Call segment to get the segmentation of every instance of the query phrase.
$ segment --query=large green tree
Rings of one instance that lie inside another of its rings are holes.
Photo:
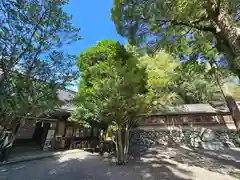
[[[192,60],[185,62],[181,63],[178,67],[175,68],[174,73],[168,87],[172,91],[179,95],[179,96],[185,104],[189,104],[208,103],[212,101],[218,101],[223,100],[223,95],[220,88],[227,80],[225,77],[221,76],[220,72],[218,72],[218,79],[219,85],[217,82],[214,76],[211,72],[211,68],[210,65],[202,62],[198,62],[194,60]]]
[[[239,1],[225,0],[204,0],[200,1],[176,0],[165,1],[159,0],[142,0],[138,1],[122,0],[114,0],[114,6],[112,9],[112,18],[116,25],[118,32],[122,35],[128,37],[131,43],[138,44],[145,43],[150,50],[164,48],[168,51],[174,53],[175,56],[183,59],[187,57],[194,59],[204,58],[208,60],[211,65],[215,64],[220,57],[224,55],[224,65],[240,78],[240,62],[239,23],[239,12],[238,14]],[[238,129],[240,130],[240,112],[230,94],[224,96]],[[214,73],[219,68],[213,68]]]
[[[190,60],[186,62],[182,62],[179,60],[175,59],[169,54],[163,51],[159,51],[152,56],[146,55],[139,58],[140,63],[145,67],[148,75],[148,98],[150,98],[152,106],[150,106],[152,111],[156,111],[167,110],[167,105],[187,104],[206,103],[217,100],[217,101],[221,100],[223,96],[214,76],[211,72],[211,68],[209,64],[198,62],[194,60]],[[223,73],[218,72],[218,78],[220,86],[229,81],[221,74]]]
[[[139,64],[146,69],[147,77],[147,87],[148,91],[146,95],[147,100],[146,103],[148,103],[148,110],[150,113],[159,112],[166,110],[166,105],[176,104],[180,103],[178,95],[173,91],[170,91],[168,87],[171,81],[175,69],[179,64],[175,61],[174,60],[172,56],[167,53],[163,51],[159,51],[154,55],[152,56],[146,55],[139,57]]]
[[[144,109],[144,94],[146,91],[145,87],[146,83],[145,73],[145,69],[138,66],[138,60],[132,54],[127,52],[124,47],[117,42],[105,40],[100,42],[95,46],[82,53],[79,58],[79,67],[82,77],[79,84],[79,89],[76,98],[76,104],[77,108],[72,118],[87,123],[93,120],[101,122],[105,122],[110,125],[113,125],[116,129],[116,143],[118,164],[126,163],[129,143],[129,129],[135,125],[136,125],[136,116],[140,114]]]
[[[71,17],[63,9],[68,1],[58,1],[46,0],[42,1],[36,0],[0,0],[0,20],[1,24],[0,35],[0,45],[1,49],[0,54],[0,114],[1,116],[0,125],[9,130],[15,131],[15,127],[23,124],[29,116],[35,116],[43,114],[52,109],[58,104],[57,95],[57,89],[62,88],[70,84],[77,76],[77,69],[74,67],[76,63],[76,57],[62,52],[62,47],[70,43],[79,39],[79,29],[72,26]]]
[[[159,0],[114,0],[114,6],[112,9],[112,17],[120,34],[129,38],[130,42],[135,43],[147,42],[151,45],[160,46],[172,51],[176,51],[180,53],[187,48],[191,46],[190,53],[194,53],[195,57],[199,53],[209,51],[223,53],[227,61],[230,70],[240,77],[240,65],[239,61],[240,51],[240,40],[239,17],[238,10],[240,3],[236,0],[204,0],[200,1],[194,0],[171,0],[167,1]]]
[[[0,98],[1,98],[0,105],[1,109],[0,124],[2,128],[13,132],[13,136],[15,137],[16,133],[27,120],[34,117],[42,116],[48,113],[52,113],[55,107],[62,104],[58,99],[57,94],[57,88],[56,84],[52,82],[48,83],[29,78],[20,74],[16,73],[10,77],[6,86],[4,90],[1,90]]]

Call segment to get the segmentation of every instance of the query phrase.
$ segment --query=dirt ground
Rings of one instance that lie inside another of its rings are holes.
[[[107,180],[239,180],[240,178],[239,162],[237,160],[239,152],[234,150],[221,152],[193,151],[182,147],[172,148],[161,146],[155,146],[141,151],[142,147],[135,147],[131,149],[132,155],[127,165],[121,166],[116,165],[114,158],[107,155],[101,157],[97,154],[93,154],[86,152],[82,152],[71,154],[66,154],[56,158],[49,158],[20,163],[12,165],[4,166],[0,166],[0,180],[16,180],[20,179],[29,180]]]
[[[219,151],[209,151],[197,149],[191,149],[184,147],[173,147],[159,146],[155,146],[146,150],[140,151],[141,147],[135,147],[136,150],[132,149],[132,158],[136,162],[143,164],[147,164],[154,169],[154,167],[158,167],[156,171],[160,171],[161,167],[165,166],[174,173],[177,177],[171,177],[177,179],[180,178],[186,179],[205,180],[221,180],[219,179],[226,180],[240,179],[240,149],[227,149]],[[168,179],[172,179],[169,176]]]

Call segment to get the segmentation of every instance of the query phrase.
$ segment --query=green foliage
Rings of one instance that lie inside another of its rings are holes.
[[[145,69],[138,66],[138,60],[124,49],[118,42],[110,41],[105,40],[100,42],[96,45],[80,55],[79,60],[79,68],[82,74],[82,78],[80,81],[79,90],[76,97],[76,101],[77,109],[72,118],[80,121],[81,122],[88,122],[93,120],[101,122],[106,122],[115,126],[119,129],[128,128],[135,124],[135,117],[144,110],[144,97],[146,80]]]
[[[97,46],[87,49],[87,51],[82,53],[81,54],[79,58],[78,65],[80,71],[84,71],[90,66],[92,66],[102,61],[114,60],[119,61],[123,64],[127,62],[125,61],[131,57],[131,55],[125,51],[123,46],[121,46],[119,42],[114,42],[110,40],[105,40],[98,43]]]
[[[66,14],[63,10],[63,7],[68,1],[55,1],[47,0],[43,1],[33,0],[3,0],[0,4],[1,17],[0,18],[1,22],[0,41],[2,49],[1,52],[1,66],[6,72],[17,65],[26,64],[29,66],[33,66],[37,64],[40,56],[42,54],[50,59],[51,58],[55,59],[54,55],[49,54],[59,52],[59,48],[63,45],[79,39],[79,34],[78,36],[79,29],[75,28],[71,25],[71,17]]]
[[[141,66],[145,67],[148,77],[148,82],[147,86],[148,92],[146,95],[147,99],[146,103],[148,103],[148,110],[151,114],[151,112],[155,112],[164,111],[166,107],[166,105],[169,105],[178,103],[178,99],[179,99],[176,93],[172,91],[169,91],[168,86],[171,82],[172,76],[174,72],[174,69],[178,66],[178,62],[174,61],[172,56],[163,51],[158,51],[154,56],[150,56],[146,55],[139,58],[139,63],[140,61]]]
[[[196,58],[199,53],[203,53],[203,56],[208,59],[213,57],[218,53],[223,54],[231,71],[240,77],[239,59],[235,60],[239,55],[239,47],[237,44],[239,35],[239,22],[235,21],[233,17],[237,17],[237,21],[239,19],[237,11],[237,7],[240,5],[239,1],[225,0],[220,1],[210,0],[204,0],[200,1],[194,0],[170,0],[166,1],[158,0],[141,0],[137,1],[123,0],[114,0],[114,5],[112,9],[112,18],[115,23],[117,31],[122,35],[128,38],[131,44],[140,44],[144,43],[150,50],[162,48],[176,55],[189,55]],[[192,35],[191,39],[188,35]]]
[[[201,63],[199,63],[193,60],[194,61],[189,61],[181,64],[181,65],[176,68],[170,84],[169,88],[176,93],[177,93],[184,103],[189,104],[205,103],[209,103],[211,101],[216,101],[223,100],[223,96],[221,93],[220,88],[217,83],[215,78],[214,75],[209,72],[210,69],[209,64]],[[220,81],[221,85],[224,83],[224,79],[220,77],[221,83]]]
[[[128,43],[126,43],[125,46],[126,51],[132,54],[133,54],[134,57],[140,58],[140,57],[145,55],[146,54],[144,49],[142,49],[136,46],[134,46]]]
[[[207,15],[205,7],[210,5],[205,0],[200,2],[195,0],[191,1],[183,0],[171,1],[160,1],[156,0],[154,1],[146,0],[148,1],[139,0],[141,1],[118,0],[114,0],[114,6],[112,9],[112,17],[116,25],[117,29],[119,33],[130,38],[133,42],[137,41],[138,42],[146,38],[147,33],[151,33],[153,35],[159,35],[160,32],[165,31],[166,26],[171,25],[172,21],[176,21],[175,24],[183,21],[190,24],[193,20],[203,17],[207,22]],[[184,27],[181,27],[180,33],[183,33]],[[171,36],[167,31],[165,35]],[[180,27],[173,27],[179,30],[180,30]],[[162,25],[167,25],[163,28]],[[181,26],[181,24],[178,25]]]
[[[240,86],[238,85],[239,86],[235,86],[233,92],[233,96],[236,100],[240,100]]]
[[[172,56],[163,51],[158,51],[154,56],[150,56],[146,55],[140,58],[140,62],[142,66],[146,68],[147,73],[148,77],[148,91],[147,95],[148,111],[153,112],[162,112],[167,111],[167,107],[170,105],[184,104],[205,103],[216,100],[218,101],[222,99],[222,95],[219,87],[214,76],[210,70],[209,64],[199,63],[193,60],[181,64],[179,60],[174,60]],[[218,74],[220,81],[221,85],[225,83],[225,79],[221,75],[220,71]]]
[[[46,0],[42,1],[36,0],[2,0],[0,3],[0,19],[1,23],[0,38],[0,91],[1,95],[0,102],[0,109],[1,119],[0,124],[12,129],[11,124],[21,124],[29,116],[37,116],[53,109],[59,103],[56,97],[58,88],[71,84],[73,80],[77,78],[78,69],[74,68],[76,64],[76,57],[62,52],[61,47],[79,39],[79,29],[72,26],[71,17],[62,9],[68,1],[58,1]]]
[[[7,113],[13,114],[20,117],[25,114],[29,113],[28,115],[40,115],[44,112],[40,112],[44,109],[44,106],[46,110],[50,110],[49,107],[54,107],[53,104],[55,105],[55,101],[57,100],[56,85],[50,83],[46,83],[40,82],[36,80],[30,79],[27,77],[23,77],[19,75],[13,75],[11,80],[10,78],[10,82],[7,90],[2,96],[1,100],[5,100],[6,102],[1,101],[2,105],[1,104],[2,110],[3,110]],[[11,94],[6,94],[9,93]]]
[[[238,78],[235,76],[229,76],[228,81],[224,84],[223,88],[224,90],[227,94],[232,96],[235,100],[239,101],[240,99],[240,87]]]

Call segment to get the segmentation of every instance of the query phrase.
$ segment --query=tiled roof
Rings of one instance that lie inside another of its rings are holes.
[[[213,106],[210,104],[182,104],[184,105],[170,106],[165,106],[163,110],[159,112],[157,112],[150,114],[150,115],[172,115],[189,114],[194,114],[207,113],[211,114],[220,113],[229,113],[229,112],[228,108],[224,107],[216,106],[218,107]],[[144,115],[149,115],[149,114],[141,114]],[[240,103],[240,102],[236,102],[239,103]]]
[[[57,108],[57,109],[62,111],[66,111],[70,112],[75,110],[75,106],[72,101],[74,96],[76,92],[69,90],[66,89],[62,90],[58,90],[58,96],[59,100],[60,100],[65,103],[64,104],[63,106]]]
[[[185,105],[172,106],[167,108],[167,112],[170,113],[182,113],[180,112],[185,113],[214,113],[218,111],[218,110],[213,107],[209,104],[183,104]]]
[[[213,102],[212,104],[214,105],[212,106],[219,110],[227,112],[229,111],[229,109],[226,104],[225,102]],[[236,101],[236,103],[239,109],[240,109],[240,101]]]
[[[65,101],[71,101],[73,98],[75,94],[75,92],[70,90],[58,90],[58,96],[60,100]]]

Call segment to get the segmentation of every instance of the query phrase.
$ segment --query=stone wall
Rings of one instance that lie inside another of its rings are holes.
[[[143,145],[149,147],[156,144],[163,144],[165,145],[173,143],[183,144],[190,147],[196,147],[207,148],[203,146],[207,146],[210,145],[212,146],[217,144],[217,149],[227,147],[239,147],[240,145],[240,141],[239,136],[236,131],[232,130],[215,130],[207,128],[191,128],[182,130],[181,129],[175,130],[151,130],[153,131],[147,130],[142,130],[136,129],[131,131],[130,134],[130,141],[131,145]]]

